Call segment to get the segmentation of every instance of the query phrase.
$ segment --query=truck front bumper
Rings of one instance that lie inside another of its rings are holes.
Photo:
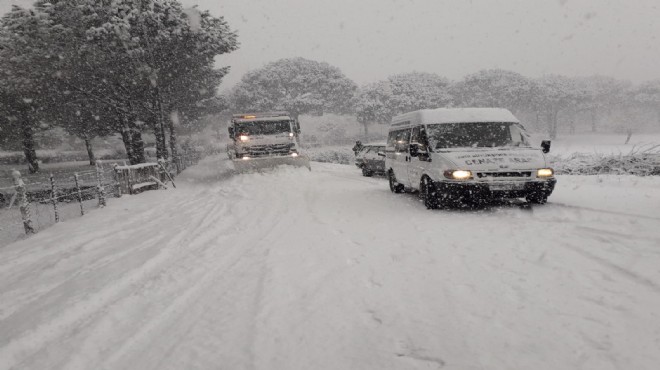
[[[233,162],[235,170],[239,172],[246,172],[276,167],[282,165],[287,165],[299,167],[306,167],[311,170],[309,158],[304,155],[299,155],[294,157],[290,155],[284,156],[268,156],[252,157],[247,159],[239,158],[234,159]]]

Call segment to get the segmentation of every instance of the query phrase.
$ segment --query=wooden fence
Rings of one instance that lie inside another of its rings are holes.
[[[102,161],[94,168],[80,172],[71,172],[65,175],[47,175],[37,177],[23,178],[19,171],[12,171],[13,185],[0,185],[0,245],[15,240],[19,224],[26,235],[35,233],[40,229],[75,214],[84,215],[88,207],[105,207],[107,197],[120,197],[124,194],[137,194],[148,190],[165,189],[169,186],[176,187],[173,178],[187,167],[196,164],[201,158],[201,153],[184,151],[175,161],[128,165]],[[73,210],[74,204],[79,210]],[[7,232],[13,235],[1,235]],[[11,210],[16,208],[19,212]],[[5,179],[5,184],[10,179]]]

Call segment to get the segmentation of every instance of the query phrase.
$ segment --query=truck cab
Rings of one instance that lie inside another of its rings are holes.
[[[281,163],[287,164],[291,162],[297,162],[301,160],[300,135],[300,123],[288,113],[279,111],[277,112],[266,112],[237,114],[233,115],[228,127],[230,141],[227,145],[227,156],[236,163],[238,161],[254,164],[262,164],[275,165]]]

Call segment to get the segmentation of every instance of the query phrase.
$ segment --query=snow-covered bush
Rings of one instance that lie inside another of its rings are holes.
[[[321,147],[317,148],[310,148],[305,151],[309,156],[311,161],[323,162],[325,163],[348,164],[352,164],[355,157],[353,151],[348,147]]]
[[[628,154],[611,154],[608,155],[595,153],[590,154],[582,153],[575,153],[567,157],[551,156],[549,158],[551,165],[555,170],[557,174],[588,175],[605,174],[628,174],[641,176],[660,175],[660,144],[635,147]]]

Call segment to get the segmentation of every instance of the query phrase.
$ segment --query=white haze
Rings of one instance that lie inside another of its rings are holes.
[[[554,73],[572,76],[602,74],[637,82],[659,77],[660,44],[656,38],[660,33],[658,0],[581,0],[472,0],[341,0],[329,1],[307,0],[247,0],[243,1],[183,0],[186,5],[198,4],[200,8],[225,16],[231,27],[239,31],[240,50],[221,58],[220,62],[232,66],[232,73],[227,77],[225,87],[234,83],[247,71],[279,58],[298,56],[328,62],[342,69],[346,75],[359,83],[375,81],[392,74],[408,72],[413,70],[437,73],[453,79],[487,68],[509,69],[531,77]]]
[[[469,0],[254,0],[232,1],[204,0],[180,0],[187,7],[198,5],[200,9],[224,16],[231,27],[239,32],[240,50],[218,58],[219,65],[230,65],[233,71],[226,77],[223,89],[235,84],[245,72],[280,58],[300,56],[333,64],[358,83],[372,82],[396,73],[415,71],[434,72],[453,79],[487,68],[501,68],[515,71],[531,77],[552,73],[574,76],[601,74],[637,82],[659,78],[660,43],[657,38],[660,33],[660,3],[656,0]],[[31,0],[0,0],[0,12],[6,12],[13,3],[30,7]]]

